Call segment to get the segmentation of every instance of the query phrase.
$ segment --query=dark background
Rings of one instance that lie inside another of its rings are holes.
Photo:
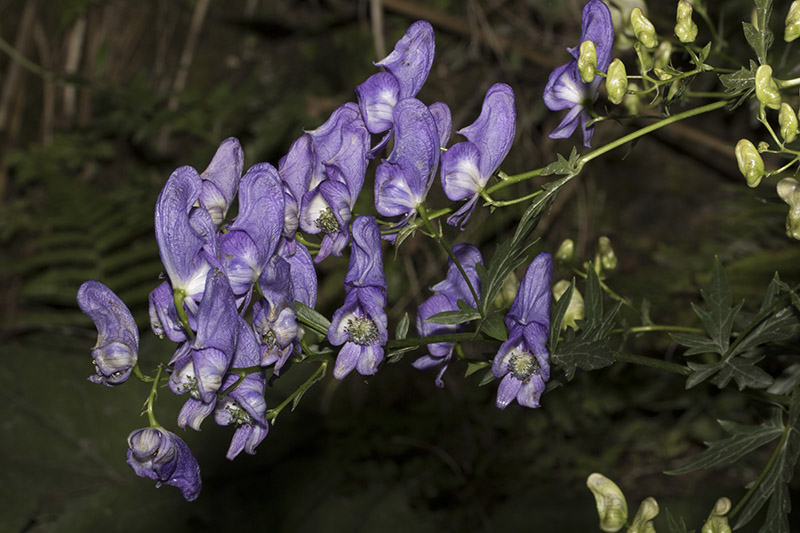
[[[186,504],[177,490],[137,478],[124,462],[127,433],[146,424],[139,413],[150,387],[134,379],[112,390],[87,383],[95,331],[73,301],[80,282],[94,278],[113,288],[131,307],[143,331],[139,362],[146,372],[169,358],[175,346],[150,334],[145,302],[161,271],[152,225],[154,199],[173,168],[185,164],[204,169],[222,138],[239,137],[247,166],[264,160],[275,164],[302,130],[319,126],[336,106],[355,99],[354,87],[376,71],[371,63],[386,54],[412,21],[425,17],[436,29],[436,59],[420,99],[449,103],[457,130],[475,120],[487,87],[502,80],[517,92],[517,140],[502,169],[510,174],[542,166],[581,141],[548,139],[563,114],[548,112],[540,98],[550,70],[570,59],[564,47],[577,45],[583,1],[509,0],[478,1],[210,0],[181,1],[131,0],[0,1],[0,358],[0,531],[268,530],[273,531],[595,531],[597,518],[585,478],[596,470],[615,480],[627,494],[631,517],[644,497],[652,496],[674,515],[683,515],[689,527],[699,528],[718,497],[729,496],[735,503],[768,459],[769,446],[729,468],[676,477],[662,474],[703,449],[703,442],[722,437],[716,418],[754,424],[768,415],[768,406],[706,384],[685,392],[683,378],[621,364],[585,375],[544,396],[541,410],[493,408],[496,383],[478,388],[479,374],[464,378],[465,365],[453,363],[443,391],[410,366],[415,351],[368,380],[354,374],[340,383],[328,378],[306,395],[295,413],[283,412],[255,456],[224,459],[231,431],[206,422],[201,433],[177,430],[174,419],[183,400],[163,391],[156,406],[160,422],[186,440],[201,463],[204,487],[199,500]],[[599,235],[610,236],[621,265],[606,282],[641,308],[646,299],[655,324],[699,325],[690,307],[709,278],[715,254],[724,262],[736,299],[746,298],[745,309],[755,309],[775,270],[789,283],[800,282],[800,252],[782,231],[786,210],[770,183],[748,190],[736,167],[732,147],[739,138],[765,139],[748,104],[729,114],[720,112],[676,125],[592,162],[561,194],[538,228],[534,252],[555,250],[565,237],[576,239],[579,262],[593,257]],[[426,288],[443,277],[447,258],[432,241],[418,234],[395,253],[386,247],[390,328],[431,294]],[[524,206],[478,210],[466,232],[447,231],[452,242],[472,241],[490,258],[497,243],[512,231]],[[739,21],[750,19],[750,2],[712,2],[711,17],[723,21],[727,58],[711,56],[712,63],[735,68],[752,56],[743,43]],[[665,334],[614,339],[614,348],[680,362],[680,352]],[[340,304],[346,257],[321,264],[319,310],[328,315]],[[776,72],[786,79],[800,74],[780,36],[788,2],[776,2]],[[269,406],[278,405],[312,370],[299,364],[266,393]],[[607,121],[596,127],[595,148],[643,124]],[[652,2],[650,15],[661,35],[672,33],[674,3]],[[540,177],[498,196],[510,199],[533,191],[545,180]],[[775,376],[793,363],[793,354],[766,362]],[[356,211],[372,214],[370,176]],[[692,86],[697,91],[720,90],[711,74]],[[431,207],[448,205],[437,183],[429,196]],[[496,345],[471,347],[470,356],[492,357]],[[380,32],[372,31],[373,3],[384,17]],[[630,50],[616,52],[633,72],[634,58]],[[636,313],[622,313],[625,324],[641,323]],[[711,37],[700,19],[700,44]]]

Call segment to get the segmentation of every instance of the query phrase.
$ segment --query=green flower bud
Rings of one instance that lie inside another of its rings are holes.
[[[669,79],[672,78],[672,73],[662,68],[654,68],[653,71],[655,75],[660,79],[658,80],[664,81]]]
[[[760,141],[757,146],[758,152],[761,153],[765,152],[769,150],[769,145],[770,144],[765,141]]]
[[[790,6],[788,13],[785,20],[785,29],[784,38],[787,43],[794,40],[800,36],[800,0],[794,0]]]
[[[640,99],[639,95],[635,94],[630,94],[636,92],[640,89],[636,83],[631,82],[628,87],[629,92],[626,93],[623,99],[623,104],[628,114],[633,115],[638,114],[640,107]]]
[[[775,109],[779,109],[782,101],[780,91],[772,76],[772,68],[768,65],[762,65],[756,70],[755,83],[755,94],[761,105]]]
[[[615,58],[609,66],[606,81],[606,87],[608,95],[608,99],[614,104],[620,104],[625,96],[628,85],[627,73],[624,64],[619,58]]]
[[[599,473],[592,473],[587,480],[587,486],[595,496],[598,513],[600,520],[600,529],[605,532],[614,533],[620,530],[625,524],[627,520],[627,504],[623,493],[615,483]]]
[[[799,124],[797,115],[789,104],[783,101],[780,108],[779,114],[780,134],[786,143],[791,143],[796,137]]]
[[[698,26],[693,22],[692,17],[693,8],[689,2],[685,0],[679,0],[677,9],[676,24],[674,30],[675,34],[682,43],[692,43],[696,38],[698,31]]]
[[[631,10],[631,24],[638,41],[648,48],[655,48],[658,44],[658,42],[653,24],[645,16],[640,8],[636,7]]]
[[[630,37],[633,35],[630,17],[631,10],[635,7],[639,7],[646,16],[647,8],[645,0],[615,0],[612,2],[607,2],[609,8],[610,8],[615,37],[614,47],[621,50],[627,50],[631,48],[636,41]]]
[[[555,254],[555,258],[557,262],[562,263],[568,263],[572,261],[574,254],[575,247],[574,243],[572,239],[565,239],[560,245],[558,249]]]
[[[748,186],[752,188],[757,187],[764,175],[764,162],[753,143],[746,139],[741,139],[737,144],[735,148],[735,153],[738,165],[740,171],[746,179]]]
[[[730,511],[731,505],[729,498],[720,498],[717,501],[708,519],[701,529],[701,533],[731,533],[731,528],[728,523],[728,519],[724,516]]]
[[[609,238],[605,236],[601,236],[598,241],[598,253],[597,255],[604,270],[609,271],[616,269],[618,262],[617,258],[611,245],[611,242]]]
[[[577,321],[584,319],[585,315],[584,299],[577,288],[574,288],[572,294],[562,321],[562,331],[571,326],[574,330],[578,329]],[[569,288],[571,284],[568,280],[561,280],[552,287],[552,293],[556,301],[560,300],[561,298]]]
[[[783,178],[777,185],[777,192],[781,199],[789,205],[790,209],[786,219],[786,234],[790,237],[800,241],[800,183],[793,178]]]
[[[595,46],[593,42],[588,40],[582,42],[579,49],[578,68],[581,78],[584,83],[589,83],[594,80],[595,75],[595,71],[597,67],[597,58]]]
[[[659,507],[657,502],[653,497],[649,497],[641,503],[630,528],[628,529],[628,533],[656,533],[652,520],[659,514]]]
[[[643,74],[653,68],[653,59],[651,54],[643,44],[638,42],[634,44],[634,49],[637,55],[639,61],[639,65],[641,73]]]
[[[672,52],[672,44],[668,41],[662,41],[659,45],[654,55],[653,62],[655,68],[663,69],[669,65],[670,60]]]

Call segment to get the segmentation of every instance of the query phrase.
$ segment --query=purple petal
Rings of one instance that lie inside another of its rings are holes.
[[[444,102],[435,102],[429,106],[429,110],[435,121],[438,135],[440,148],[444,148],[446,147],[452,132],[452,116],[449,108]]]
[[[359,108],[364,119],[367,130],[373,134],[378,134],[388,130],[393,127],[393,111],[399,97],[400,86],[395,76],[387,72],[381,72],[371,76],[364,82],[356,87],[356,93],[358,98]]]
[[[503,84],[494,84],[487,92],[482,105],[481,113],[476,121],[458,132],[477,146],[481,154],[480,167],[480,174],[484,184],[497,169],[509,151],[514,140],[516,115],[514,93],[510,86]]]
[[[540,407],[540,398],[545,389],[545,383],[541,376],[537,375],[533,375],[527,383],[523,383],[516,396],[517,401],[520,405],[531,408],[536,408]]]
[[[374,190],[376,212],[388,217],[404,215],[415,212],[417,205],[423,203],[427,191],[424,186],[420,187],[420,170],[413,162],[404,158],[396,162],[382,161],[376,171]]]
[[[377,344],[361,346],[361,352],[356,365],[356,369],[360,375],[373,375],[377,373],[378,368],[384,357],[384,351],[382,346]]]
[[[476,194],[467,201],[455,212],[447,218],[448,225],[459,227],[463,232],[465,226],[472,214],[476,206],[479,196]]]
[[[257,280],[262,269],[261,261],[263,255],[249,235],[241,231],[229,231],[221,237],[221,251],[230,285],[234,295],[239,296],[246,294]]]
[[[518,380],[509,372],[501,381],[498,387],[496,402],[496,406],[501,409],[504,409],[516,398],[519,391],[522,386],[522,381]]]
[[[313,146],[313,140],[310,134],[305,133],[293,142],[288,152],[279,162],[279,173],[282,180],[287,186],[291,194],[298,203],[304,194],[309,190],[312,172],[314,157]]]
[[[597,58],[597,69],[606,73],[612,58],[612,51],[614,40],[614,30],[610,11],[607,5],[601,0],[589,0],[582,10],[582,26],[580,39],[581,43],[587,40],[594,42]],[[572,55],[577,59],[577,51]]]
[[[566,109],[570,109],[583,104],[586,97],[587,85],[581,81],[577,68],[577,61],[573,59],[569,62],[553,70],[550,75],[543,94],[544,101],[546,105],[550,110],[555,111]]]
[[[322,161],[326,174],[331,180],[336,180],[346,184],[349,191],[349,197],[348,202],[352,208],[363,186],[368,160],[367,156],[370,140],[369,135],[362,121],[358,119],[343,124],[341,131],[341,145],[339,151],[330,158]]]
[[[423,85],[429,74],[433,60],[435,49],[434,31],[429,23],[421,20],[412,24],[402,38],[397,42],[393,51],[385,58],[374,64],[385,68],[396,77],[400,85],[400,98],[406,98],[415,96]]]
[[[467,284],[455,263],[450,259],[448,263],[448,268],[445,280],[431,287],[431,290],[445,295],[455,304],[459,299],[472,306],[476,306],[476,302]],[[462,243],[453,247],[453,252],[464,270],[472,286],[480,298],[481,292],[481,282],[477,273],[476,264],[483,264],[482,256],[479,249],[469,243]]]
[[[216,396],[210,402],[206,403],[194,398],[189,397],[180,410],[177,421],[179,427],[184,428],[188,426],[197,431],[200,431],[200,424],[214,411],[216,404]]]
[[[200,175],[203,180],[201,193],[199,199],[200,203],[210,214],[216,226],[221,224],[235,196],[243,168],[243,152],[239,142],[236,138],[230,137],[221,143],[207,168]]]
[[[138,476],[157,480],[156,487],[164,483],[178,488],[188,502],[198,498],[202,485],[199,465],[186,444],[176,435],[161,428],[148,428],[133,431],[128,438],[127,462]]]
[[[346,342],[339,352],[336,359],[333,374],[334,378],[341,380],[349,374],[357,365],[361,352],[362,347],[351,342]]]
[[[316,305],[317,289],[317,277],[313,261],[306,247],[297,242],[294,253],[289,254],[287,249],[282,245],[277,252],[290,264],[294,290],[294,299],[312,308]]]
[[[462,142],[456,144],[441,156],[441,177],[443,189],[450,200],[455,201],[467,199],[476,195],[488,180],[488,176],[482,176],[480,171],[481,161],[481,155],[477,146],[470,142]]]
[[[77,302],[82,311],[94,322],[98,332],[97,341],[92,351],[92,356],[95,367],[96,375],[89,378],[93,382],[109,386],[117,385],[127,380],[138,358],[139,333],[135,322],[128,308],[116,294],[100,282],[88,281],[82,284],[77,295]]]
[[[550,291],[553,269],[552,258],[549,253],[543,252],[536,256],[527,269],[516,296],[507,316],[507,324],[509,319],[523,325],[531,323],[537,323],[549,328],[549,319]]]
[[[386,293],[386,282],[383,267],[380,232],[374,217],[364,216],[358,216],[353,223],[353,243],[351,249],[350,264],[344,282],[346,286],[355,287],[363,287],[372,286],[381,288]]]
[[[567,138],[571,136],[580,123],[585,123],[585,114],[583,106],[575,106],[568,112],[557,127],[548,136],[551,138],[558,139]]]
[[[230,231],[242,231],[248,234],[257,246],[260,254],[261,268],[274,253],[283,229],[284,217],[284,198],[283,187],[277,170],[269,164],[262,163],[247,172],[242,179],[239,191],[239,212],[234,223],[230,226]]]
[[[328,120],[316,129],[307,131],[312,138],[313,144],[314,158],[320,164],[333,158],[340,149],[342,145],[342,129],[345,124],[354,121],[362,122],[360,112],[356,103],[348,102],[334,110]],[[312,183],[310,187],[316,186]]]
[[[150,293],[149,298],[149,312],[152,330],[157,336],[161,337],[166,336],[170,340],[174,342],[182,342],[187,339],[186,334],[178,316],[175,306],[172,289],[169,282],[165,281]]]

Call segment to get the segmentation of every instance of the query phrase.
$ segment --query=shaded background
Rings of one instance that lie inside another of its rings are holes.
[[[479,375],[463,378],[465,366],[453,363],[443,391],[409,365],[415,352],[368,380],[352,375],[341,383],[329,378],[306,395],[296,412],[282,414],[255,456],[224,460],[231,431],[206,422],[202,433],[180,432],[200,461],[205,486],[198,501],[189,505],[174,488],[154,489],[151,481],[137,478],[124,463],[127,433],[145,424],[139,413],[150,387],[135,380],[113,390],[88,384],[95,330],[74,304],[77,287],[87,278],[105,282],[129,304],[143,330],[140,363],[146,370],[169,358],[174,346],[148,332],[146,299],[162,272],[152,229],[154,200],[173,168],[185,164],[204,169],[222,138],[239,137],[247,166],[264,160],[275,164],[302,130],[316,127],[342,102],[355,100],[354,87],[376,71],[371,62],[383,57],[412,21],[425,17],[435,26],[437,53],[431,73],[419,97],[427,103],[442,99],[452,108],[455,130],[474,121],[487,88],[498,80],[511,84],[517,95],[517,140],[502,169],[510,174],[542,166],[581,140],[553,141],[546,136],[562,118],[546,109],[540,98],[550,70],[569,59],[564,47],[577,45],[583,1],[509,0],[459,1],[213,0],[159,2],[155,0],[0,1],[0,358],[0,531],[163,530],[269,529],[273,531],[514,531],[596,530],[597,517],[584,479],[596,470],[614,479],[626,493],[632,514],[647,495],[698,529],[718,496],[738,499],[766,461],[769,449],[726,469],[671,478],[661,473],[704,449],[701,442],[721,437],[716,418],[753,422],[764,418],[767,407],[704,384],[685,393],[683,379],[625,365],[586,374],[545,396],[541,410],[494,409],[495,384],[478,388]],[[610,236],[621,264],[607,283],[640,306],[647,300],[654,323],[698,325],[689,305],[709,279],[714,254],[723,259],[736,296],[755,309],[775,269],[790,283],[800,282],[800,253],[782,232],[786,209],[769,186],[750,191],[736,169],[732,146],[741,137],[760,138],[746,105],[730,115],[722,113],[682,123],[597,160],[564,190],[536,232],[542,238],[532,251],[555,250],[563,238],[574,238],[581,259],[591,259],[599,235]],[[420,234],[405,242],[397,256],[386,247],[390,328],[431,294],[426,288],[443,276],[447,257]],[[466,232],[447,235],[480,246],[486,259],[513,228],[522,208],[478,211]],[[747,59],[738,20],[749,19],[750,1],[713,2],[711,17],[722,22],[730,57]],[[329,315],[340,303],[346,258],[326,260],[320,268],[319,310]],[[667,336],[619,339],[626,350],[655,357],[680,358]],[[266,399],[274,407],[311,372],[301,365],[272,386]],[[163,393],[157,404],[158,419],[171,430],[182,399]],[[664,34],[674,25],[674,5],[651,5],[651,18]],[[596,127],[595,147],[622,135],[632,127],[608,121]],[[780,38],[775,50],[780,78],[800,75]],[[767,363],[774,376],[791,364],[793,355],[777,355]],[[370,177],[356,211],[372,213]],[[531,192],[543,181],[522,182],[508,198]],[[495,345],[474,346],[470,355],[492,357]],[[429,202],[438,208],[448,202],[436,185]],[[789,2],[776,2],[774,22],[781,23]],[[693,86],[694,90],[715,90],[712,77]],[[637,325],[642,317],[630,312],[622,320]],[[618,50],[632,71],[634,56]],[[702,23],[699,43],[710,39]]]

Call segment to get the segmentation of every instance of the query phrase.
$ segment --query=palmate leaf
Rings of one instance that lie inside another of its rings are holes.
[[[756,54],[760,64],[767,64],[767,53],[773,42],[774,38],[773,34],[769,29],[769,21],[772,10],[772,0],[756,0],[756,25],[748,22],[743,22],[743,30],[747,41]]]
[[[733,73],[720,75],[720,80],[723,85],[726,95],[731,97],[738,96],[738,100],[731,106],[731,110],[736,108],[749,99],[755,89],[755,75],[758,65],[755,61],[751,60],[748,68],[743,67],[739,70]]]

